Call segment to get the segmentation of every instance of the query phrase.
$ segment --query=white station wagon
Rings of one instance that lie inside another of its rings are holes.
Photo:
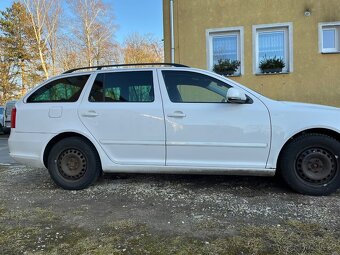
[[[196,174],[220,174],[273,176],[277,171],[290,187],[300,193],[312,195],[326,195],[336,191],[340,186],[340,109],[331,107],[308,104],[273,101],[231,80],[211,72],[175,64],[145,64],[137,69],[134,65],[120,65],[73,69],[50,79],[34,89],[18,102],[12,113],[12,128],[9,140],[10,154],[18,162],[38,168],[47,168],[55,183],[65,189],[83,189],[92,184],[102,172],[109,173],[163,173]]]

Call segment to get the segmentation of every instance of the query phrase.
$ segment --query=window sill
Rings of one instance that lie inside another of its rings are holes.
[[[321,52],[321,54],[326,54],[324,55],[333,54],[340,54],[340,51],[331,51],[327,52]]]
[[[291,74],[291,72],[282,72],[278,73],[255,73],[256,76],[260,76],[275,75],[284,75]]]

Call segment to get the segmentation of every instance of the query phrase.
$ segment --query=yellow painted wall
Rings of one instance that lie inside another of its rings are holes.
[[[273,99],[308,102],[332,105],[340,107],[340,54],[319,54],[318,22],[331,22],[340,21],[340,0],[216,0],[174,0],[175,22],[175,62],[207,70],[206,41],[206,29],[242,26],[244,27],[244,76],[231,78]],[[252,25],[293,22],[293,72],[288,74],[262,75],[253,75]],[[165,60],[170,62],[170,35],[169,0],[163,0],[165,48]],[[304,14],[306,9],[311,10],[312,15],[308,18]]]

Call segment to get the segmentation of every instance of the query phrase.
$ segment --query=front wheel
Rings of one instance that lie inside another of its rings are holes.
[[[279,165],[281,175],[288,185],[294,190],[302,194],[319,196],[323,195],[327,195],[336,191],[340,186],[340,165],[339,163],[340,143],[335,139],[326,135],[318,134],[306,134],[295,139],[285,147],[280,158]]]
[[[99,176],[101,172],[101,166],[98,154],[92,144],[82,138],[76,137],[70,137],[62,140],[55,144],[51,150],[48,157],[48,169],[51,177],[57,185],[65,189],[72,190],[77,190],[86,188],[92,184]]]

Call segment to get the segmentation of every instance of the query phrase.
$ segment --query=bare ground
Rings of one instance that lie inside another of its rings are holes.
[[[80,191],[66,191],[54,186],[46,170],[27,168],[23,166],[0,166],[0,254],[333,254],[340,254],[340,191],[328,197],[312,197],[295,194],[276,178],[217,176],[163,175],[110,175],[104,176],[90,188]]]

